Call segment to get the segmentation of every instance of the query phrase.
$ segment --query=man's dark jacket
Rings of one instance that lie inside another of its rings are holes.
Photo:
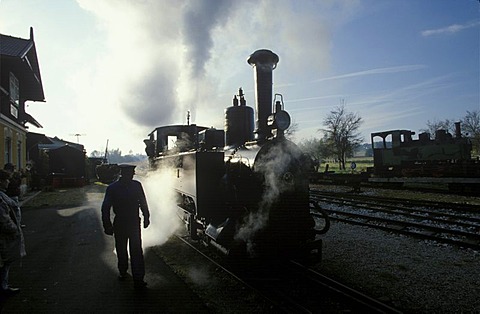
[[[140,223],[139,208],[143,212],[144,220],[149,221],[150,215],[144,191],[141,183],[135,180],[122,180],[121,178],[107,187],[106,192],[102,206],[102,220],[105,230],[112,230],[112,224],[110,218],[110,208],[113,207],[113,211],[115,215],[114,220],[114,225],[123,227],[132,226],[136,226]]]

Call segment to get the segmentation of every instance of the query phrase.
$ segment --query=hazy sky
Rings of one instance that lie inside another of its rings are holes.
[[[274,72],[274,92],[283,94],[286,109],[298,125],[297,140],[320,136],[323,119],[334,108],[345,102],[348,111],[357,113],[365,120],[361,130],[367,143],[371,132],[399,129],[418,130],[425,127],[428,120],[459,119],[469,111],[480,110],[480,4],[478,0],[246,0],[240,1],[200,0],[0,0],[0,33],[23,38],[29,38],[29,27],[33,27],[45,94],[46,102],[28,102],[27,111],[45,127],[40,129],[30,125],[30,131],[58,137],[74,142],[78,139],[85,146],[88,155],[94,150],[103,151],[108,138],[110,148],[120,148],[123,153],[144,153],[143,139],[157,126],[186,123],[186,110],[192,111],[192,123],[223,128],[224,111],[240,87],[244,88],[248,105],[254,107],[253,71],[246,61],[249,55],[257,49],[270,49],[279,55],[280,61]]]

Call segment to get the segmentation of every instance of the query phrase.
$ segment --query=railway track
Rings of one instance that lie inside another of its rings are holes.
[[[276,265],[269,265],[265,266],[245,275],[241,275],[244,280],[254,287],[269,299],[274,301],[277,307],[283,311],[289,313],[340,313],[344,312],[363,313],[401,313],[400,311],[362,293],[314,270],[297,261],[292,260],[287,262]]]
[[[389,313],[400,313],[402,312],[365,294],[357,290],[351,288],[331,278],[326,276],[311,268],[297,261],[293,260],[289,261],[292,273],[304,277],[308,280],[314,282],[316,285],[325,287],[340,294],[345,296],[349,300],[354,300],[356,305],[354,309],[355,311],[360,310],[368,312]]]
[[[414,200],[402,198],[397,198],[377,196],[366,195],[358,194],[353,194],[349,192],[338,192],[324,191],[316,189],[310,189],[310,194],[313,196],[321,195],[326,197],[331,196],[337,198],[356,199],[354,200],[369,202],[367,201],[372,201],[398,205],[399,204],[409,204],[413,207],[425,207],[430,208],[443,209],[447,208],[453,210],[477,213],[480,211],[480,205],[470,204],[466,202],[447,202],[427,200]]]
[[[184,243],[220,269],[242,284],[247,289],[251,289],[271,305],[270,309],[272,313],[299,313],[338,312],[401,313],[397,310],[333,279],[321,274],[297,261],[260,263],[249,261],[245,261],[240,264],[232,264],[222,258],[214,257],[210,254],[205,252],[205,247],[191,242],[184,238],[177,237]]]
[[[317,202],[320,207],[329,214],[330,219],[348,223],[366,226],[415,237],[475,249],[480,249],[480,206],[476,205],[430,201],[418,201],[401,199],[377,197],[342,193],[323,192],[312,190],[310,195],[313,202]]]

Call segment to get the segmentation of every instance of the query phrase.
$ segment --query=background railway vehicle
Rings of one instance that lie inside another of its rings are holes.
[[[282,96],[277,94],[273,100],[272,82],[273,72],[279,60],[278,56],[269,50],[256,50],[247,61],[254,68],[256,80],[256,120],[254,124],[254,110],[247,106],[242,89],[233,97],[233,105],[226,109],[224,130],[204,127],[193,124],[179,125],[162,126],[153,130],[145,141],[147,154],[152,168],[167,168],[174,183],[178,207],[191,237],[209,243],[230,256],[268,257],[288,256],[315,251],[321,252],[321,240],[315,236],[328,230],[328,217],[324,214],[325,224],[321,231],[315,228],[316,223],[310,213],[308,170],[306,166],[306,157],[296,145],[284,137],[284,131],[290,126],[290,116],[284,109]],[[272,111],[272,99],[275,104]]]
[[[109,184],[117,180],[119,176],[120,172],[120,168],[117,164],[113,163],[109,163],[108,158],[108,139],[107,142],[104,156],[101,162],[101,163],[96,166],[95,171],[97,177],[99,181],[105,184]]]
[[[417,140],[413,138],[414,132],[407,130],[395,130],[372,133],[371,138],[374,160],[374,167],[367,170],[371,175],[368,182],[387,183],[435,183],[448,184],[450,190],[468,192],[480,191],[480,161],[471,157],[472,145],[468,137],[462,136],[460,122],[455,123],[456,130],[453,136],[445,130],[436,130],[435,139],[431,139],[429,133],[420,133]]]

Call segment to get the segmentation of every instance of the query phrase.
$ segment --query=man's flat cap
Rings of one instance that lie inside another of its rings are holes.
[[[14,170],[15,168],[15,166],[11,163],[6,163],[4,166],[4,170]]]

